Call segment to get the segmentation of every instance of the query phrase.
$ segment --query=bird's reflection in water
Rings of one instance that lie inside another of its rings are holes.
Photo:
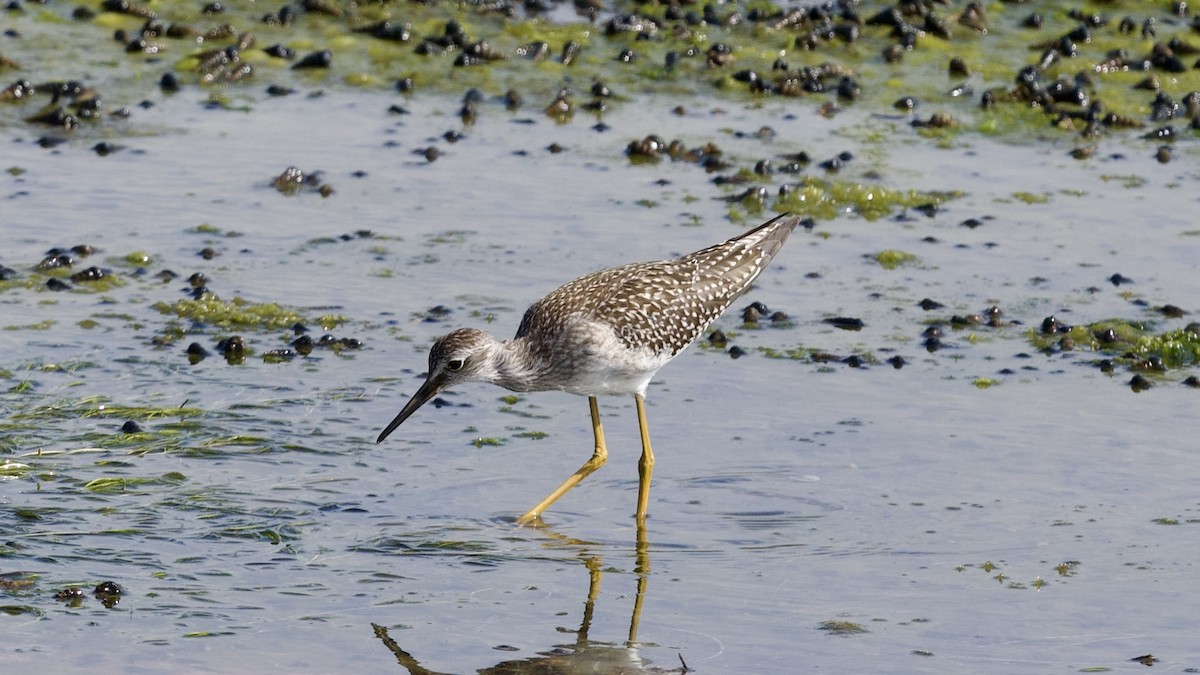
[[[580,626],[573,643],[557,645],[533,657],[505,661],[475,671],[481,675],[536,675],[584,673],[685,673],[689,671],[680,654],[681,666],[672,670],[643,666],[638,650],[637,634],[650,568],[649,550],[644,523],[638,525],[635,563],[636,593],[626,642],[622,645],[589,640],[589,632],[603,575],[601,555],[591,552],[586,544],[551,531],[544,524],[536,523],[541,531],[553,540],[549,545],[579,547],[579,556],[589,574],[589,584]],[[374,634],[395,656],[398,662],[411,675],[442,675],[438,672],[425,667],[389,635],[387,628],[373,623]]]

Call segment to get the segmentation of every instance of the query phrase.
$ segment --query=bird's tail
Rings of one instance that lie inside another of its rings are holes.
[[[740,295],[744,293],[777,253],[800,221],[800,217],[785,213],[742,235],[684,257],[680,261],[693,263],[695,267],[694,292],[703,297],[711,297],[721,305],[714,315],[718,314]]]
[[[761,266],[765,267],[780,249],[802,219],[798,216],[785,212],[748,232],[729,240],[727,244],[737,243],[746,248],[757,249],[761,251],[764,258],[761,262]]]

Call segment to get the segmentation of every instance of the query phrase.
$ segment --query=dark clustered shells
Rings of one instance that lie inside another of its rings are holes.
[[[866,326],[862,319],[850,317],[833,317],[824,319],[823,318],[822,322],[833,326],[842,330],[853,331],[860,331]]]
[[[421,319],[425,322],[440,322],[452,313],[452,310],[444,305],[437,305],[428,309],[423,314]]]
[[[107,277],[112,273],[108,270],[93,266],[71,275],[70,279],[74,282],[85,282],[98,281]]]
[[[310,336],[302,335],[290,343],[290,345],[295,351],[301,355],[306,356],[311,353],[314,347],[314,342]]]
[[[64,268],[72,266],[75,262],[75,258],[69,254],[57,250],[53,250],[35,267],[39,271],[46,271]]]
[[[295,57],[295,51],[292,49],[281,44],[276,44],[263,49],[264,53],[271,57],[290,60]]]
[[[80,587],[68,587],[55,593],[55,599],[72,603],[77,603],[86,598],[86,593],[84,589]]]
[[[943,308],[943,304],[928,298],[924,298],[917,304],[923,311],[930,311]]]
[[[1140,374],[1136,374],[1129,380],[1128,384],[1135,393],[1145,391],[1149,389],[1153,386],[1151,381],[1147,378]]]
[[[1043,321],[1041,325],[1041,333],[1045,335],[1050,335],[1069,332],[1072,327],[1062,322],[1053,316],[1048,316]]]
[[[96,594],[119,595],[123,592],[123,588],[114,582],[109,581],[105,581],[96,586],[93,592]]]
[[[760,302],[753,302],[742,310],[742,319],[745,324],[756,324],[760,318],[764,317],[769,315],[770,311],[766,305]]]
[[[232,354],[240,354],[245,352],[246,346],[242,337],[238,335],[233,335],[218,342],[216,347],[218,351],[227,355]]]
[[[312,69],[327,69],[332,65],[333,55],[331,51],[326,50],[309,53],[291,67],[295,70]]]
[[[199,342],[191,342],[185,350],[185,354],[186,354],[190,363],[194,365],[210,355],[209,351],[203,347]]]
[[[105,607],[110,609],[118,604],[125,589],[115,583],[108,580],[97,585],[93,590],[93,594]]]
[[[299,194],[303,192],[313,192],[319,194],[323,197],[327,197],[334,193],[333,187],[324,182],[322,173],[318,171],[306,173],[297,167],[291,165],[272,181],[272,186],[282,194],[290,196]]]

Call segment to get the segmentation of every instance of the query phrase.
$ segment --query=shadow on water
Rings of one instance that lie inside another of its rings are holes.
[[[686,673],[691,671],[680,654],[681,668],[670,670],[644,667],[638,651],[638,629],[651,568],[648,539],[644,523],[638,523],[635,550],[636,593],[629,622],[628,637],[623,645],[591,640],[589,634],[604,572],[603,555],[595,551],[594,545],[567,537],[550,529],[538,521],[537,527],[552,540],[547,545],[577,548],[577,558],[588,571],[589,582],[581,621],[573,642],[554,645],[534,657],[502,661],[490,667],[480,668],[476,672],[482,674],[584,673],[609,672],[669,672]],[[432,675],[440,672],[426,667],[389,634],[388,628],[372,622],[373,633],[396,658],[398,663],[412,675]]]

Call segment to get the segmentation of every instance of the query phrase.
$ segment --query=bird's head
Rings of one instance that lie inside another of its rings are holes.
[[[381,442],[419,408],[438,394],[462,382],[495,380],[495,369],[492,359],[492,348],[499,343],[489,333],[475,329],[463,327],[437,339],[430,351],[427,379],[400,412],[378,437],[377,442]]]

